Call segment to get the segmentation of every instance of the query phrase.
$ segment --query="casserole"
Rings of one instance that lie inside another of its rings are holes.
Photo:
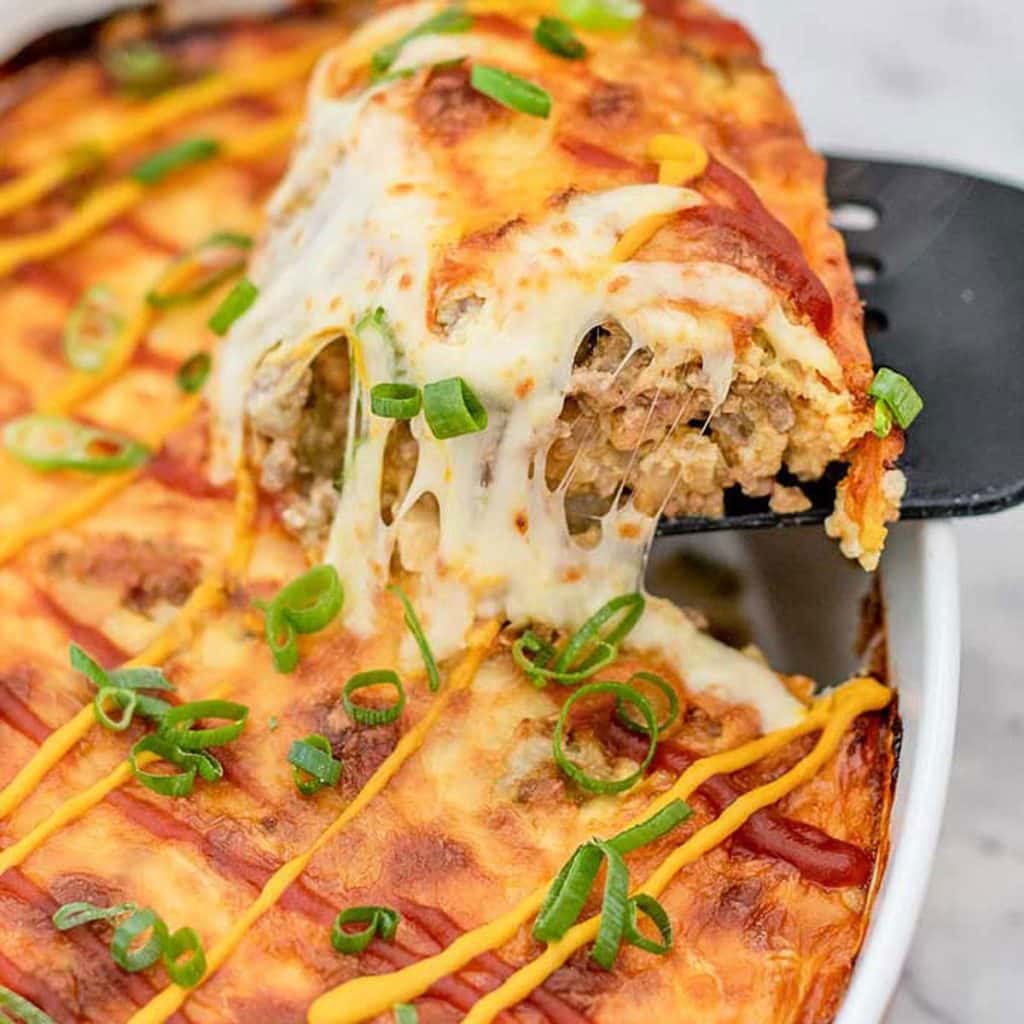
[[[270,611],[268,608],[268,622],[269,620]],[[268,636],[269,638],[270,634],[268,631]]]

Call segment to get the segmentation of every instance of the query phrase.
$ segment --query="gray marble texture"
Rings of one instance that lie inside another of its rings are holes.
[[[1020,650],[1024,634],[1024,510],[958,524],[962,577],[963,629],[962,693],[956,757],[941,843],[927,903],[887,1024],[1014,1024],[1024,1021],[1024,668]],[[755,30],[797,104],[815,144],[838,151],[895,155],[960,167],[1024,184],[1024,0],[861,0],[841,5],[832,0],[719,0]]]

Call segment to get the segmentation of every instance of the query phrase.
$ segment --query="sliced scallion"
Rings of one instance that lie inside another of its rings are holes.
[[[411,41],[422,36],[434,34],[451,34],[467,32],[472,26],[474,18],[460,5],[454,5],[443,10],[414,27],[396,40],[381,47],[371,56],[371,69],[377,77],[388,71],[405,45]]]
[[[196,985],[206,973],[206,961],[205,954],[198,935],[192,927],[183,927],[167,936],[163,946],[162,958],[169,977],[177,985],[184,988],[190,988]]]
[[[307,796],[316,793],[323,787],[336,785],[340,777],[343,762],[333,757],[332,750],[329,740],[321,734],[311,734],[303,739],[291,742],[287,758],[292,767],[294,781],[300,793]]]
[[[198,300],[245,267],[253,242],[250,236],[230,231],[220,231],[213,234],[172,261],[146,296],[148,304],[159,310]]]
[[[85,901],[76,901],[64,904],[52,915],[53,925],[60,931],[66,931],[85,924],[97,921],[112,921],[133,913],[138,909],[136,904],[128,901],[108,907],[101,907]]]
[[[130,725],[138,703],[138,695],[131,689],[108,686],[100,688],[94,698],[94,710],[97,721],[106,729],[117,732],[125,731]],[[112,700],[121,710],[120,717],[112,718],[107,710],[107,705]]]
[[[52,1018],[28,1000],[4,986],[0,986],[0,1020],[5,1024],[55,1024]],[[9,1014],[2,1011],[9,1011],[13,1016],[13,1021]]]
[[[436,438],[444,440],[484,430],[488,423],[487,411],[476,395],[463,378],[454,377],[426,384],[423,389],[423,410],[429,427]]]
[[[658,724],[658,733],[663,734],[674,723],[679,714],[680,708],[679,698],[674,688],[662,677],[646,671],[638,671],[629,678],[626,685],[639,690],[637,683],[646,683],[656,688],[665,698],[667,705],[665,716]],[[626,710],[626,705],[617,697],[616,702],[616,712],[619,719],[627,729],[645,735],[647,731],[646,725],[632,717]]]
[[[684,802],[680,800],[673,801],[644,821],[621,832],[607,841],[609,845],[616,849],[620,854],[625,855],[651,843],[662,837],[692,816],[692,809]]]
[[[337,952],[348,955],[355,955],[363,952],[374,938],[379,936],[383,941],[392,941],[395,936],[401,916],[391,908],[379,906],[355,906],[347,909],[339,913],[333,923],[331,933],[331,942]],[[358,923],[365,923],[366,927],[358,931],[349,931],[344,926]]]
[[[876,436],[881,439],[888,437],[892,430],[893,424],[893,417],[891,412],[887,403],[881,400],[876,400],[874,405],[873,426],[873,431]]]
[[[176,374],[176,382],[180,390],[187,394],[196,394],[202,389],[209,375],[212,364],[211,356],[205,352],[197,352],[182,363]]]
[[[564,18],[584,28],[596,31],[622,31],[629,28],[643,13],[643,4],[637,0],[560,0],[559,9]]]
[[[265,634],[276,670],[283,674],[291,673],[297,667],[300,656],[297,640],[297,631],[287,617],[285,610],[276,604],[272,604],[266,607],[265,618]]]
[[[144,786],[161,795],[175,797],[188,796],[192,791],[197,774],[206,781],[214,782],[223,777],[223,768],[219,760],[207,750],[187,751],[182,749],[170,738],[159,733],[152,733],[144,736],[134,744],[128,757],[134,777]],[[138,756],[143,753],[151,753],[167,763],[183,769],[181,772],[167,774],[148,771],[139,765]]]
[[[897,424],[904,429],[908,428],[921,412],[924,406],[923,400],[907,377],[887,367],[882,367],[877,372],[869,391],[870,396],[885,403]]]
[[[518,112],[543,119],[547,118],[550,114],[552,104],[550,94],[541,87],[515,74],[490,65],[474,64],[471,71],[470,82],[475,90],[502,105]]]
[[[606,858],[606,874],[599,929],[591,955],[592,959],[605,970],[611,970],[619,951],[628,916],[629,873],[624,860],[619,852],[609,844],[598,841],[596,845]]]
[[[85,291],[70,313],[63,334],[63,350],[68,363],[81,372],[94,373],[102,369],[109,360],[113,347],[123,327],[124,321],[116,296],[106,285],[98,284],[92,286]]]
[[[243,278],[232,289],[223,300],[209,320],[208,325],[213,332],[219,336],[224,336],[235,322],[251,307],[258,297],[259,291],[258,287],[247,278]]]
[[[628,901],[626,919],[622,938],[628,943],[654,955],[665,955],[671,950],[673,939],[673,929],[667,913],[662,905],[653,897],[642,892]],[[638,928],[638,913],[642,913],[650,919],[657,929],[661,938],[660,942],[647,938]]]
[[[542,17],[535,28],[533,35],[535,41],[544,48],[555,55],[568,59],[579,59],[585,56],[586,49],[583,43],[577,38],[569,24],[559,18],[547,17]]]
[[[121,968],[131,973],[147,969],[160,959],[168,937],[167,927],[159,916],[151,908],[143,908],[135,911],[115,929],[111,945],[111,956]],[[139,941],[147,932],[149,937],[139,945]]]
[[[345,711],[354,722],[369,726],[378,726],[395,721],[400,715],[405,705],[406,697],[399,675],[390,669],[363,671],[354,675],[346,682],[342,692],[342,701]],[[397,695],[393,703],[384,708],[360,706],[352,701],[352,695],[360,690],[381,685],[387,685],[394,688]]]
[[[420,411],[422,404],[422,394],[419,388],[413,385],[401,382],[387,382],[374,385],[371,389],[371,408],[373,413],[379,417],[403,420],[413,419]]]
[[[412,634],[421,654],[427,675],[430,692],[436,692],[440,685],[440,675],[438,667],[422,625],[409,598],[399,586],[393,585],[387,588],[397,596],[403,607],[405,624]]]
[[[550,943],[560,940],[577,919],[582,911],[599,870],[603,856],[601,849],[592,841],[580,846],[559,872],[545,898],[533,928],[533,936],[539,941]]]
[[[324,629],[340,612],[344,602],[344,590],[336,569],[327,563],[313,568],[283,587],[269,604],[264,606],[265,616],[265,633],[277,670],[285,674],[293,671],[298,664],[299,656],[296,634],[314,633]]]
[[[249,713],[249,707],[238,703],[224,700],[211,699],[192,702],[172,707],[163,717],[160,726],[160,734],[184,751],[197,751],[231,742],[238,738],[244,729]],[[228,724],[207,728],[193,729],[196,720],[211,719],[225,719]]]
[[[183,140],[147,157],[134,166],[130,172],[132,178],[144,185],[155,185],[172,173],[182,168],[212,159],[220,153],[221,145],[216,139],[201,137]]]
[[[419,1021],[418,1012],[414,1006],[404,1003],[394,1004],[393,1010],[394,1020],[394,1024],[418,1024]]]
[[[143,444],[116,432],[85,425],[68,418],[43,414],[30,414],[10,421],[3,431],[4,445],[16,459],[42,471],[75,470],[91,473],[110,473],[123,471],[137,467],[149,457],[149,449]]]
[[[611,682],[599,682],[585,685],[575,691],[563,705],[556,724],[553,739],[554,758],[560,769],[577,784],[590,792],[602,794],[622,792],[632,787],[643,776],[656,751],[658,732],[656,717],[648,701],[636,691],[623,684]],[[648,728],[649,748],[636,771],[620,779],[602,779],[591,776],[571,761],[563,749],[563,741],[566,722],[570,711],[578,700],[603,694],[612,695],[637,708],[640,712]]]

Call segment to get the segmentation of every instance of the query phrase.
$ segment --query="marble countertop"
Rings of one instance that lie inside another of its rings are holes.
[[[888,1024],[1007,1024],[1024,1019],[1021,974],[1024,960],[1024,666],[1017,648],[1024,635],[1024,509],[958,524],[963,612],[962,692],[956,756],[940,848],[916,939],[888,1018]],[[894,155],[959,167],[1024,184],[1024,7],[1020,0],[868,0],[846,5],[800,0],[718,0],[755,30],[790,92],[817,147],[842,152]]]

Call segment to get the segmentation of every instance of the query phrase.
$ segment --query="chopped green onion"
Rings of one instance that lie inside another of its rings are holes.
[[[270,604],[278,607],[298,633],[307,634],[321,631],[338,615],[343,605],[344,591],[337,571],[333,565],[321,564],[311,569],[282,588]]]
[[[132,689],[106,686],[98,690],[94,698],[94,710],[97,721],[106,729],[117,732],[125,731],[130,725],[138,703],[138,696]],[[112,700],[123,710],[119,718],[111,718],[106,709],[107,702]]]
[[[180,69],[177,63],[160,48],[147,41],[132,41],[108,50],[102,54],[102,62],[106,71],[120,90],[136,98],[145,99],[151,98],[174,85],[180,79]]]
[[[122,329],[124,322],[115,294],[106,286],[98,283],[87,289],[71,311],[63,333],[63,350],[68,363],[74,368],[82,372],[95,373],[102,369],[108,361],[113,347]]]
[[[546,895],[533,928],[533,937],[539,941],[551,943],[560,940],[576,921],[582,911],[599,870],[603,856],[602,852],[593,841],[580,846],[559,872]]]
[[[440,685],[440,673],[424,630],[409,598],[399,586],[393,585],[387,588],[398,597],[403,606],[404,612],[404,622],[412,634],[420,651],[427,675],[430,692],[436,692]]]
[[[137,666],[139,667],[120,668],[107,673],[108,685],[135,690],[175,691],[173,685],[168,682],[160,668],[148,666]]]
[[[0,1020],[5,1024],[55,1024],[52,1018],[29,1001],[6,987],[0,985]],[[9,1011],[14,1014],[13,1022],[8,1014],[2,1011]]]
[[[574,34],[571,27],[564,21],[558,18],[548,17],[542,17],[535,28],[533,35],[535,41],[549,52],[567,59],[579,59],[586,55],[586,49],[584,45]]]
[[[191,138],[174,144],[146,158],[133,167],[129,174],[132,178],[144,185],[152,185],[158,183],[170,174],[184,167],[211,159],[219,154],[221,147],[217,140],[209,138]]]
[[[662,837],[692,816],[692,809],[684,802],[676,799],[646,820],[619,833],[607,841],[609,845],[616,849],[620,854],[625,855],[651,843]]]
[[[53,914],[52,919],[54,926],[60,931],[66,931],[91,922],[113,920],[135,912],[138,908],[133,902],[125,902],[109,907],[101,907],[85,901],[76,901],[64,904]]]
[[[543,88],[521,77],[493,66],[481,64],[476,64],[472,67],[470,80],[472,87],[478,92],[489,97],[504,106],[525,114],[543,119],[549,116],[551,109],[551,97]]]
[[[291,673],[297,667],[300,656],[297,641],[297,632],[287,617],[285,610],[275,604],[266,607],[265,618],[265,635],[269,646],[276,670],[283,674]]]
[[[419,388],[410,384],[399,382],[388,382],[374,385],[371,390],[371,408],[373,413],[380,417],[403,420],[413,419],[419,412],[422,405],[422,394]]]
[[[182,363],[176,374],[176,382],[180,390],[187,394],[194,394],[199,392],[203,387],[209,375],[212,364],[211,356],[205,352],[197,352]]]
[[[183,988],[190,988],[196,985],[206,973],[206,958],[198,934],[191,927],[183,927],[167,937],[162,951],[163,962],[171,981]]]
[[[443,440],[481,431],[487,427],[488,419],[486,409],[463,378],[454,377],[424,385],[423,391],[423,408],[428,425],[436,438]]]
[[[673,941],[673,929],[667,914],[662,905],[653,897],[643,892],[628,901],[626,919],[623,935],[624,941],[647,952],[657,955],[665,955],[670,951]],[[638,913],[643,913],[653,922],[662,937],[660,943],[648,938],[641,933],[638,926]]]
[[[69,418],[42,414],[30,414],[10,421],[4,429],[4,445],[15,458],[37,469],[45,471],[68,469],[92,473],[119,472],[137,467],[147,459],[150,453],[146,446],[119,433],[81,424]]]
[[[398,343],[395,332],[383,307],[378,306],[366,311],[355,326],[355,334],[361,339],[370,330],[376,331],[391,351],[396,352]]]
[[[680,708],[679,698],[674,688],[664,679],[656,674],[644,671],[638,671],[629,678],[626,685],[638,690],[637,682],[647,683],[655,687],[665,696],[668,706],[665,717],[657,726],[659,734],[663,734],[675,721],[679,714]],[[644,735],[648,734],[645,723],[639,722],[626,712],[626,708],[621,699],[616,699],[616,712],[619,719],[627,729]]]
[[[159,916],[150,908],[138,909],[116,928],[111,944],[111,955],[115,962],[126,971],[133,973],[146,969],[160,959],[168,937],[167,927]],[[149,938],[139,946],[135,942],[147,932],[150,932]]]
[[[354,675],[346,682],[342,692],[342,701],[345,711],[354,722],[369,726],[377,726],[390,723],[397,719],[405,706],[406,696],[400,678],[392,669],[382,669],[361,672]],[[394,703],[384,708],[366,707],[355,704],[350,697],[359,690],[379,685],[390,685],[396,690],[397,696]]]
[[[596,31],[621,31],[629,28],[643,13],[643,5],[637,0],[560,0],[560,12],[567,19],[584,28]]]
[[[886,404],[896,422],[903,429],[907,429],[920,413],[924,406],[923,400],[907,377],[887,367],[882,367],[877,372],[869,391],[869,395]]]
[[[371,56],[371,69],[377,77],[387,71],[397,58],[402,48],[409,42],[419,37],[434,34],[454,34],[468,31],[473,26],[473,17],[460,6],[456,5],[447,8],[416,26],[396,40],[381,47]]]
[[[600,651],[601,644],[617,647],[638,622],[645,608],[645,599],[641,593],[628,593],[613,598],[595,612],[576,632],[559,655],[554,666],[555,670],[564,672],[589,667],[591,660],[603,657]],[[624,613],[621,619],[605,637],[599,637],[601,629],[620,612]],[[592,646],[596,646],[598,651],[589,655],[581,664],[579,660]]]
[[[621,854],[607,843],[597,841],[597,846],[606,857],[606,875],[599,929],[591,955],[592,959],[605,970],[611,970],[618,955],[628,915],[627,909],[629,885],[629,873]]]
[[[393,1010],[394,1018],[394,1024],[419,1024],[418,1012],[414,1006],[404,1003],[394,1004]]]
[[[636,691],[623,684],[611,682],[599,682],[585,685],[574,692],[564,704],[558,718],[553,738],[554,758],[561,770],[581,787],[593,793],[605,794],[622,792],[630,788],[642,777],[653,757],[657,746],[658,731],[656,718],[648,701]],[[572,706],[580,699],[600,694],[614,695],[635,706],[641,713],[648,727],[649,745],[647,753],[635,772],[621,779],[609,780],[592,777],[572,762],[563,750],[563,738],[566,722]]]
[[[343,767],[341,761],[333,757],[332,750],[329,740],[321,734],[311,734],[303,739],[292,742],[287,757],[288,762],[292,765],[293,776],[296,786],[302,795],[312,795],[324,787],[337,785]]]
[[[219,760],[207,750],[191,752],[183,750],[169,737],[156,732],[142,737],[131,749],[129,759],[133,774],[140,783],[158,794],[173,797],[182,797],[190,795],[197,774],[206,781],[214,782],[223,777],[223,768]],[[154,753],[165,762],[185,770],[179,773],[167,774],[149,772],[139,766],[137,759],[142,752]]]
[[[219,336],[224,336],[235,322],[252,306],[259,294],[259,288],[248,279],[244,278],[235,285],[218,307],[208,322],[210,329]]]
[[[542,663],[541,659],[550,657],[547,648],[536,648],[538,638],[531,631],[527,631],[513,644],[512,651],[513,660],[527,675],[535,686],[543,687],[546,680],[551,680],[561,685],[574,685],[592,676],[598,671],[614,661],[618,654],[618,649],[604,641],[598,641],[587,662],[586,666],[576,670],[562,671],[547,667],[547,662]],[[537,652],[540,656],[533,659],[528,655]]]
[[[72,642],[69,652],[71,665],[77,671],[85,675],[101,692],[106,691],[101,702],[97,694],[96,712],[102,723],[109,728],[115,728],[114,724],[107,724],[106,701],[113,698],[123,709],[132,704],[132,709],[145,717],[160,720],[171,705],[161,699],[137,692],[143,690],[173,691],[173,687],[166,679],[160,669],[152,667],[121,668],[107,672],[79,646]]]
[[[354,955],[363,952],[377,935],[384,941],[392,941],[396,934],[400,918],[399,914],[391,908],[379,906],[356,906],[340,912],[333,922],[331,933],[331,942],[336,951],[343,954]],[[344,925],[353,923],[366,923],[366,928],[354,932],[345,930]]]
[[[111,685],[110,676],[84,649],[72,642],[69,647],[69,658],[71,666],[74,670],[86,676],[98,688]]]
[[[253,243],[252,238],[246,235],[229,231],[220,231],[213,234],[172,261],[155,285],[146,295],[146,301],[154,308],[165,309],[201,298],[230,277],[244,269]]]
[[[878,438],[883,439],[887,437],[891,432],[893,425],[893,417],[888,405],[883,400],[876,400],[874,406],[873,432]]]
[[[212,699],[191,702],[173,707],[164,715],[160,727],[160,734],[184,751],[195,751],[232,742],[239,737],[244,729],[249,712],[248,706],[229,701]],[[211,728],[196,729],[191,728],[198,719],[227,719],[228,724]]]

